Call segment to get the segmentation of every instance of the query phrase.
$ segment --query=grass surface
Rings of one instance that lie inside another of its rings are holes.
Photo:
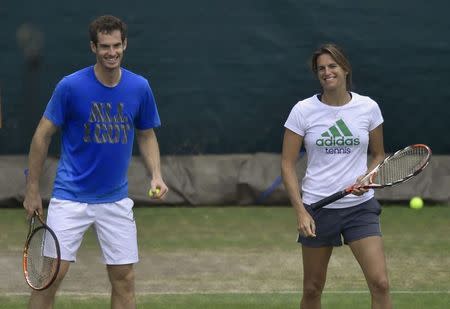
[[[299,295],[287,294],[268,294],[263,295],[257,294],[243,294],[239,295],[222,294],[200,295],[196,294],[186,295],[159,295],[140,297],[137,298],[138,303],[137,308],[168,309],[259,309],[274,309],[299,308]],[[450,298],[448,294],[392,294],[394,308],[415,309],[438,309],[447,308],[450,302]],[[370,308],[370,298],[368,294],[357,295],[325,293],[322,298],[322,308],[342,309],[355,308]],[[60,296],[55,304],[55,308],[74,309],[105,309],[110,308],[108,301],[104,298],[95,297],[89,298],[77,298],[64,296]],[[26,307],[27,302],[25,298],[11,297],[0,297],[1,308],[16,309],[21,309]]]
[[[197,208],[167,207],[136,207],[135,212],[138,228],[141,261],[136,265],[137,289],[139,308],[298,308],[301,288],[301,251],[295,241],[296,235],[294,213],[290,207],[201,207]],[[395,308],[445,308],[450,302],[450,207],[440,206],[426,207],[419,211],[397,206],[385,206],[382,215],[382,229]],[[99,258],[100,254],[94,235],[90,230],[84,240],[77,263],[73,265],[61,289],[56,308],[109,308],[108,288],[100,288],[108,285],[106,274]],[[0,308],[22,308],[26,305],[28,291],[20,271],[20,256],[27,228],[23,209],[0,209],[0,242],[2,266],[0,288]],[[324,308],[369,308],[370,299],[364,278],[348,247],[344,246],[334,250],[329,267],[328,278],[322,302]]]

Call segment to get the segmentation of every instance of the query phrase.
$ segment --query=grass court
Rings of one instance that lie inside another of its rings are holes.
[[[134,208],[138,229],[141,261],[136,265],[136,287],[138,308],[193,308],[197,309],[210,308],[298,308],[302,287],[301,250],[295,241],[296,235],[294,211],[289,207],[158,207],[147,206]],[[446,308],[450,302],[450,207],[443,205],[427,206],[420,210],[413,210],[401,205],[384,205],[382,216],[382,230],[388,264],[394,308]],[[93,233],[89,231],[78,254],[78,262],[72,265],[57,298],[56,308],[109,308],[109,291],[107,277]],[[0,237],[1,257],[0,308],[24,308],[27,302],[29,290],[25,283],[21,270],[22,247],[28,230],[23,209],[0,209]],[[363,275],[347,246],[334,249],[329,267],[328,276],[322,303],[324,308],[370,308],[370,297]]]

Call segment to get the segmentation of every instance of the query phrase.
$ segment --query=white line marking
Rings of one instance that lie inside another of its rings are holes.
[[[301,291],[241,291],[218,291],[180,292],[173,291],[163,292],[150,292],[136,293],[137,296],[156,295],[210,295],[217,294],[224,295],[228,294],[232,295],[236,295],[243,294],[241,295],[258,294],[301,294]],[[58,295],[62,296],[81,297],[108,297],[111,295],[109,293],[73,292],[58,292],[57,296]],[[450,294],[450,290],[435,290],[437,291],[429,290],[422,290],[418,291],[412,290],[399,290],[397,291],[391,291],[390,294]],[[361,290],[352,290],[348,291],[324,291],[323,294],[369,294],[369,291]],[[15,296],[26,296],[30,293],[19,292],[17,293],[4,293],[0,294],[0,296],[12,297]]]

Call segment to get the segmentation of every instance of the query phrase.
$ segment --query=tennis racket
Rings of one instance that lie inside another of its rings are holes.
[[[310,205],[313,210],[319,209],[350,194],[355,188],[373,188],[373,189],[391,186],[404,182],[410,179],[421,172],[429,163],[431,156],[431,149],[427,146],[423,144],[415,144],[398,151],[387,157],[378,165],[374,169],[369,172],[359,181],[353,185],[347,188]]]
[[[33,290],[43,290],[49,287],[54,281],[58,273],[61,259],[59,243],[55,234],[44,222],[41,216],[36,211],[29,223],[29,230],[23,252],[23,272],[27,283]],[[36,218],[38,218],[38,224],[36,224]]]

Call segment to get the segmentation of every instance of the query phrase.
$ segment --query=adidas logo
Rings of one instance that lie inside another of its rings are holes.
[[[326,131],[320,135],[323,137],[316,140],[316,146],[355,146],[360,144],[359,138],[354,138],[351,132],[345,123],[342,119],[340,119]]]

